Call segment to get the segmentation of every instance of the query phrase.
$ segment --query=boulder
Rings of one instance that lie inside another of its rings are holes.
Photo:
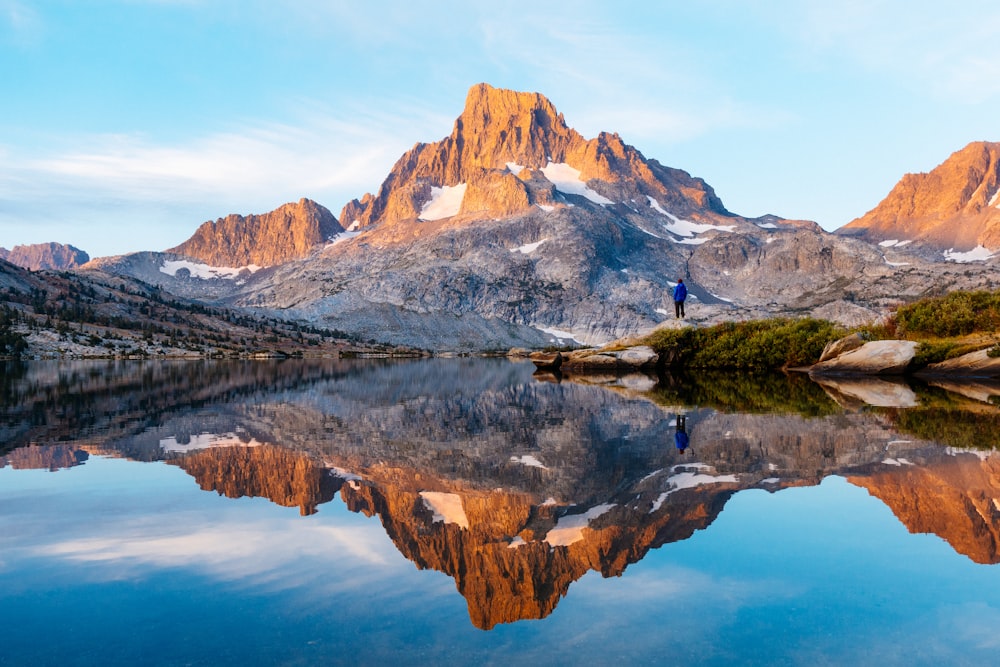
[[[1000,357],[990,357],[986,348],[938,363],[929,365],[920,371],[921,375],[935,376],[939,375],[977,377],[1000,377]]]
[[[905,372],[914,358],[918,343],[912,341],[892,340],[871,341],[858,348],[842,354],[834,358],[816,364],[809,369],[809,375],[897,375]]]
[[[562,370],[584,371],[588,372],[651,368],[655,366],[659,358],[657,353],[649,346],[637,346],[618,350],[598,350],[590,349],[571,352],[563,363]]]
[[[822,353],[819,362],[824,362],[837,357],[843,354],[863,346],[865,342],[859,333],[854,333],[845,337],[827,344]]]
[[[529,360],[533,362],[538,369],[545,370],[555,370],[560,368],[564,360],[563,355],[559,352],[547,352],[537,351],[528,355]]]

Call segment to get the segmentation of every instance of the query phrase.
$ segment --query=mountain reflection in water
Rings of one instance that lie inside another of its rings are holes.
[[[424,361],[142,362],[36,363],[6,366],[0,385],[0,467],[56,469],[83,464],[93,455],[166,462],[186,470],[203,489],[230,497],[259,496],[311,515],[338,495],[351,511],[378,517],[398,550],[420,568],[446,572],[466,599],[471,620],[479,628],[550,615],[573,582],[592,570],[614,577],[661,545],[686,539],[713,523],[733,493],[753,488],[771,491],[818,484],[828,475],[839,475],[883,501],[911,532],[935,533],[975,563],[1000,563],[1000,455],[993,452],[1000,434],[999,389],[989,384],[916,386],[885,380],[812,382],[806,377],[719,375],[660,378],[566,378],[559,382],[532,377],[532,366],[500,360],[451,359]],[[672,445],[676,414],[685,413],[691,448],[681,453]]]

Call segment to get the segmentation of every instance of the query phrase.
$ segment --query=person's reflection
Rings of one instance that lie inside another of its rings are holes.
[[[686,416],[682,414],[678,413],[676,418],[675,445],[679,452],[683,454],[689,446],[689,437],[686,431]]]

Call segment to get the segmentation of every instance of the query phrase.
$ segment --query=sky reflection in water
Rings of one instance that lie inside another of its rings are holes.
[[[349,463],[366,469],[308,516],[260,497],[228,498],[198,489],[210,480],[168,462],[107,458],[154,437],[219,420],[237,402],[259,416],[278,405],[294,407],[301,427],[307,403],[330,416],[354,400],[346,385],[379,377],[377,372],[291,384],[278,392],[258,387],[233,399],[217,396],[198,405],[167,406],[155,422],[122,434],[114,424],[97,424],[89,439],[70,444],[94,450],[83,465],[58,471],[0,468],[0,664],[109,664],[502,663],[525,660],[546,664],[633,662],[683,664],[780,663],[987,664],[1000,647],[1000,567],[975,563],[935,534],[911,534],[888,506],[846,478],[860,480],[887,494],[888,483],[943,469],[936,479],[948,479],[956,459],[964,480],[977,465],[994,465],[996,454],[963,454],[892,431],[878,414],[883,440],[858,444],[875,453],[831,452],[829,467],[844,469],[816,484],[767,493],[763,475],[792,476],[787,450],[762,454],[776,472],[763,469],[745,452],[778,447],[775,442],[732,442],[741,436],[781,433],[781,423],[808,441],[801,415],[726,414],[716,408],[688,405],[693,448],[679,464],[669,438],[673,406],[600,388],[541,388],[538,419],[578,436],[574,420],[615,410],[629,414],[630,431],[602,421],[601,443],[584,449],[598,461],[576,480],[581,507],[558,510],[579,513],[604,501],[619,508],[590,524],[570,561],[553,561],[552,568],[586,560],[590,570],[570,583],[564,598],[542,619],[499,623],[486,632],[469,621],[476,603],[476,581],[467,582],[468,605],[451,575],[414,566],[401,547],[427,569],[432,556],[465,547],[488,556],[491,537],[469,544],[463,530],[406,505],[419,486],[400,465],[409,457],[438,492],[462,492],[473,529],[480,520],[473,502],[487,502],[489,512],[504,514],[492,486],[517,474],[535,476],[510,485],[541,514],[547,494],[567,493],[552,471],[516,462],[476,488],[467,461],[446,457],[454,442],[430,460],[400,452],[387,473],[377,465],[406,444],[391,438],[367,443],[379,460],[366,461],[348,439],[319,447],[326,464]],[[393,406],[443,407],[445,394],[518,395],[517,388],[537,384],[527,372],[471,362],[435,370],[454,381],[435,397],[416,379],[367,391],[394,395],[372,408],[388,414]],[[649,511],[669,468],[709,460],[716,474],[749,479],[750,488],[713,485],[672,491],[659,511]],[[579,464],[556,459],[559,443],[533,442],[533,451],[517,453],[563,471]],[[868,461],[885,443],[906,441],[914,466]],[[289,428],[275,413],[252,436],[267,443]],[[479,440],[495,437],[507,442],[523,436],[474,426],[467,416],[461,426]],[[525,536],[537,542],[559,519],[540,517]],[[618,476],[609,483],[585,481],[602,466]],[[454,378],[491,375],[491,381],[455,388]],[[611,562],[630,546],[640,551],[620,567]],[[369,479],[382,484],[380,494],[363,495]],[[414,534],[439,546],[407,545]],[[648,417],[650,409],[661,413],[665,426]],[[548,391],[557,391],[558,402],[544,403]],[[651,445],[662,435],[663,453]],[[598,532],[609,539],[589,545]],[[635,512],[623,513],[634,495]]]

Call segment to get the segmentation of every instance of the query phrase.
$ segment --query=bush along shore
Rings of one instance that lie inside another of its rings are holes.
[[[663,328],[632,342],[619,341],[599,349],[538,353],[531,356],[538,367],[581,373],[605,370],[679,369],[756,371],[777,370],[807,372],[813,375],[891,375],[910,374],[979,377],[1000,377],[1000,292],[956,292],[946,296],[925,299],[901,307],[880,323],[850,330],[829,320],[780,318],[723,323],[708,327]]]

